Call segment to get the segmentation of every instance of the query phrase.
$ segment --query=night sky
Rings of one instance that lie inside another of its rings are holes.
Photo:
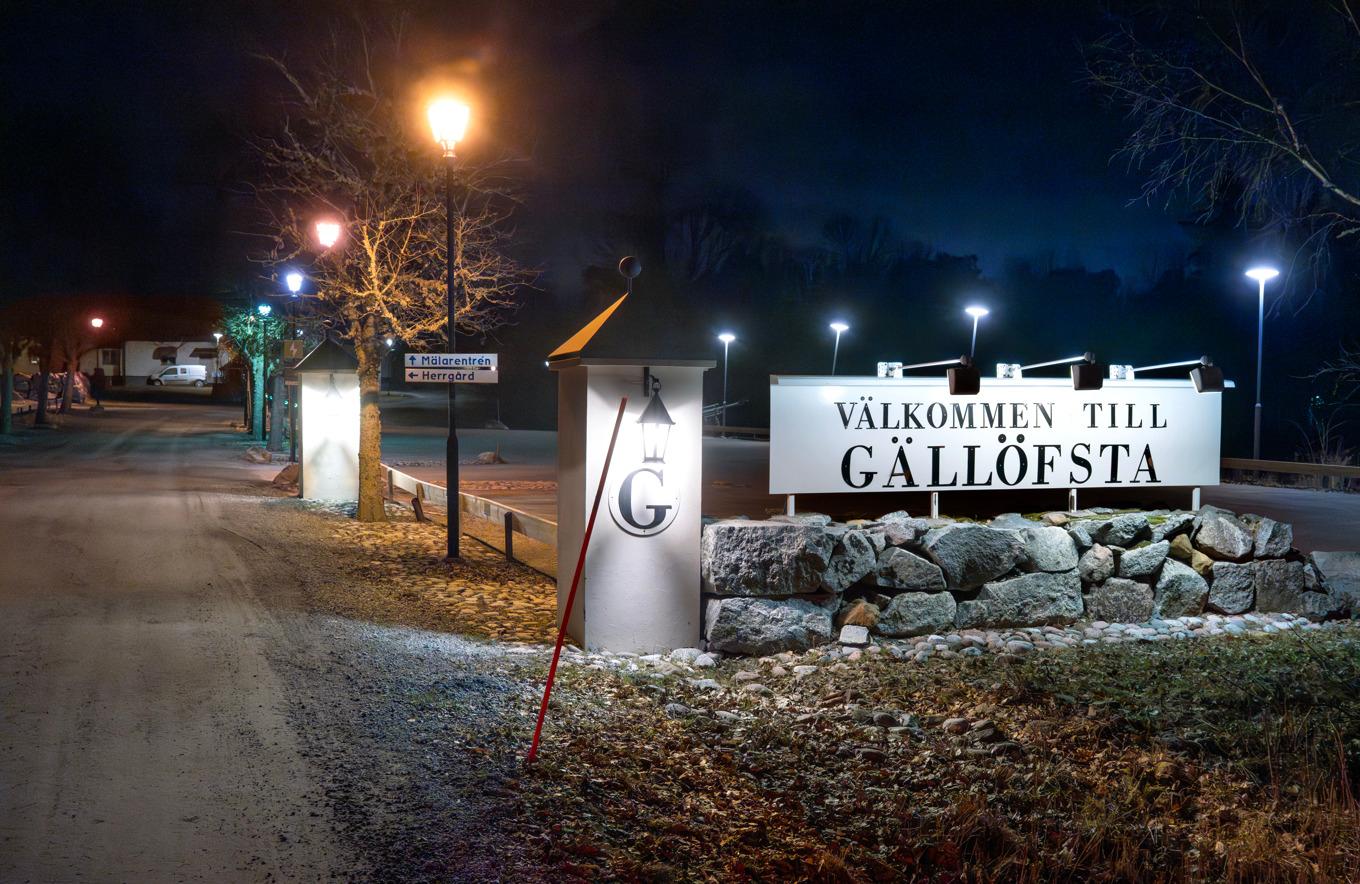
[[[721,197],[790,247],[824,245],[823,227],[836,214],[889,223],[895,237],[976,264],[945,297],[948,273],[904,295],[915,312],[901,339],[847,338],[845,354],[862,370],[943,333],[967,337],[957,309],[977,290],[997,308],[985,333],[1024,343],[1038,326],[1065,328],[1063,351],[1114,341],[1118,359],[1159,361],[1214,352],[1232,376],[1248,380],[1254,368],[1253,313],[1231,254],[1207,284],[1195,313],[1174,317],[1169,341],[1158,338],[1167,316],[1119,337],[1117,312],[1155,295],[1161,276],[1195,248],[1184,207],[1136,204],[1142,180],[1112,158],[1129,126],[1083,83],[1082,46],[1112,27],[1095,2],[612,2],[452,2],[365,5],[371,15],[411,9],[411,83],[450,68],[469,76],[476,98],[473,135],[460,154],[522,158],[527,199],[519,221],[521,257],[543,269],[542,292],[496,343],[507,353],[519,347],[531,367],[602,302],[588,272],[644,246],[629,238],[632,220]],[[304,60],[356,4],[222,2],[91,4],[10,2],[3,10],[3,245],[9,277],[5,295],[89,292],[217,298],[261,284],[261,270],[245,261],[251,207],[241,187],[252,171],[247,137],[273,124],[278,83],[254,51]],[[846,289],[797,314],[808,336],[749,344],[733,377],[754,401],[770,370],[823,370],[788,354],[822,349],[831,312],[849,312],[863,328],[886,304]],[[1314,356],[1283,366],[1276,395],[1301,404],[1308,393],[1300,377],[1341,342],[1350,321],[1318,323],[1326,298],[1287,318]],[[1016,262],[1078,274],[1070,295],[1099,289],[1099,305],[1048,312],[1006,281]],[[732,287],[693,295],[710,317],[703,344],[720,323],[743,322],[740,335],[786,307],[779,292],[739,306]],[[1301,406],[1269,430],[1285,445]],[[1000,354],[982,344],[979,357],[1030,358],[1023,344]],[[1163,290],[1158,309],[1177,310],[1185,295]]]

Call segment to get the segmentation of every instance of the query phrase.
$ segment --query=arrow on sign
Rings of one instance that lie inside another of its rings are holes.
[[[416,383],[457,383],[490,384],[498,383],[499,371],[484,369],[405,368],[405,381]]]

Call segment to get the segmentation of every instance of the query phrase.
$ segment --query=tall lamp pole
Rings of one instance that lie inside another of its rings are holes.
[[[1264,300],[1266,282],[1278,276],[1278,269],[1266,266],[1259,266],[1247,270],[1245,275],[1258,283],[1258,341],[1256,367],[1256,399],[1254,407],[1253,446],[1253,459],[1260,459],[1260,444],[1262,413],[1262,376],[1263,354]]]
[[[833,359],[831,373],[834,376],[836,372],[838,358],[839,342],[842,334],[850,328],[846,323],[839,321],[831,322],[829,327],[835,334],[835,341],[833,347]]]
[[[728,393],[728,355],[730,344],[736,339],[734,334],[727,331],[718,335],[718,339],[724,345],[723,359],[722,408],[720,414],[720,423],[724,428],[726,424]]]
[[[470,114],[468,106],[453,99],[444,98],[435,101],[428,107],[428,117],[434,138],[441,146],[445,162],[446,230],[446,289],[447,343],[449,354],[456,353],[456,279],[454,253],[455,232],[453,191],[456,160],[455,148],[466,132]],[[446,446],[446,490],[448,501],[447,561],[459,559],[460,513],[458,447],[456,415],[456,385],[450,381],[448,385],[448,426]]]
[[[265,428],[265,392],[267,388],[268,366],[268,318],[273,310],[270,304],[262,303],[257,306],[257,311],[260,317],[261,327],[261,367],[259,376],[256,380],[258,391],[254,397],[257,403],[258,413],[254,416],[254,420],[259,426],[259,438],[261,442],[266,439]]]
[[[988,308],[981,306],[973,305],[965,308],[965,313],[971,317],[973,321],[970,348],[970,358],[975,357],[975,353],[978,325],[979,320],[990,313]]]

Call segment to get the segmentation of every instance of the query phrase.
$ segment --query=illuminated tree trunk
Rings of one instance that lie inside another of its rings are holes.
[[[13,433],[13,390],[15,355],[6,347],[4,352],[0,356],[0,435],[7,435]]]
[[[74,400],[74,391],[75,387],[74,376],[76,370],[76,366],[74,362],[68,360],[66,364],[66,372],[63,390],[62,403],[60,407],[60,413],[66,414],[71,412]]]
[[[251,357],[252,371],[251,396],[251,432],[252,438],[264,441],[264,357],[262,353],[256,353]]]
[[[372,319],[367,319],[360,326],[362,336],[356,348],[361,406],[359,458],[359,495],[357,519],[364,522],[385,522],[385,512],[381,463],[380,367],[381,355],[378,351]]]

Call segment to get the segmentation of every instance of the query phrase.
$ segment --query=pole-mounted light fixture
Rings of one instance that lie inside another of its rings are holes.
[[[339,239],[342,228],[339,222],[323,218],[315,223],[315,231],[318,242],[324,249],[331,249]]]
[[[1018,379],[1023,377],[1026,371],[1062,365],[1071,365],[1071,374],[1074,390],[1102,390],[1104,369],[1096,361],[1093,353],[1087,352],[1081,355],[1026,365],[1003,363],[997,363],[997,379]]]
[[[270,304],[262,303],[257,306],[257,311],[261,317],[265,317],[269,316],[273,310]]]
[[[642,431],[644,463],[664,463],[670,430],[675,424],[664,405],[660,395],[661,382],[649,373],[650,379],[650,399],[637,421]]]
[[[289,292],[296,298],[301,289],[304,279],[303,275],[297,271],[290,271],[285,274],[284,281]]]
[[[969,355],[971,358],[975,356],[978,323],[981,318],[989,314],[989,309],[983,306],[977,305],[970,305],[965,308],[964,312],[973,319],[972,332]]]
[[[835,341],[833,349],[833,358],[831,374],[835,376],[838,358],[839,342],[842,334],[849,330],[849,325],[842,321],[834,321],[829,324],[829,328],[835,333]]]
[[[93,328],[98,329],[102,328],[104,324],[104,320],[100,317],[95,317],[90,320],[90,324]]]
[[[428,119],[434,139],[443,149],[445,157],[451,157],[455,155],[456,144],[463,139],[466,133],[470,117],[470,109],[468,105],[451,98],[441,98],[431,103],[427,111]]]

